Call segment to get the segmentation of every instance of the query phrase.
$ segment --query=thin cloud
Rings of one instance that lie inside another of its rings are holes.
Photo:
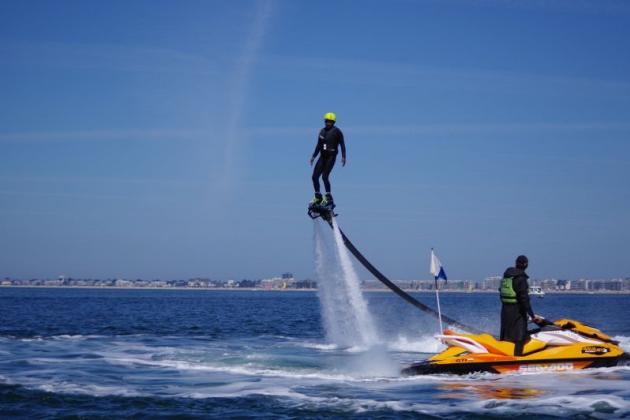
[[[20,196],[42,198],[52,198],[75,199],[80,199],[117,200],[131,200],[139,198],[133,195],[107,194],[89,194],[67,193],[52,193],[46,192],[24,191],[0,190],[0,196]]]
[[[238,60],[234,75],[229,85],[228,108],[226,122],[226,141],[224,157],[225,164],[222,185],[227,190],[234,182],[235,159],[236,147],[243,137],[244,131],[242,130],[243,116],[248,94],[248,89],[254,66],[258,59],[273,14],[274,4],[272,0],[265,0],[259,3],[250,33],[244,45],[242,53]]]
[[[56,131],[35,131],[13,132],[0,132],[0,142],[60,142],[69,141],[78,142],[129,141],[184,141],[207,140],[207,132],[203,131],[193,130],[164,129],[152,130],[139,129],[137,130],[120,130],[112,129],[110,130],[78,130]]]
[[[505,123],[470,123],[446,122],[445,123],[429,124],[364,125],[346,125],[343,130],[349,133],[368,135],[390,134],[395,135],[454,134],[473,133],[491,133],[536,132],[583,131],[587,130],[604,131],[630,131],[630,123],[614,122],[557,123],[550,122],[526,123],[509,122]],[[284,126],[276,127],[268,126],[266,127],[249,127],[248,134],[256,136],[263,136],[271,134],[290,137],[308,134],[313,130],[308,127],[288,127]]]
[[[349,125],[343,127],[347,132],[358,134],[378,134],[383,133],[403,135],[408,135],[442,133],[468,133],[475,132],[479,133],[498,132],[504,133],[530,131],[582,131],[587,130],[630,131],[630,123],[613,122],[553,123],[468,123],[447,122],[435,124],[361,125]],[[118,141],[208,141],[207,130],[188,130],[170,129],[148,130],[143,129],[131,130],[113,130],[85,130],[0,132],[0,142],[95,142]],[[232,136],[227,139],[235,144],[242,136],[266,136],[272,134],[280,137],[307,136],[312,134],[312,127],[288,126],[242,127],[239,119],[233,122],[234,126]],[[235,151],[228,149],[226,153]]]
[[[382,61],[377,60],[309,57],[276,55],[267,57],[262,64],[272,71],[278,68],[300,80],[324,78],[328,81],[332,79],[342,85],[363,85],[389,87],[428,87],[435,89],[457,91],[485,91],[518,92],[531,89],[533,83],[542,90],[549,88],[558,89],[562,88],[572,91],[586,88],[609,89],[615,92],[630,91],[630,83],[624,80],[605,79],[590,77],[558,75],[517,71],[464,67],[447,67],[420,65],[404,62]]]
[[[594,15],[603,14],[607,14],[630,13],[630,5],[627,1],[621,0],[515,0],[429,0],[440,5],[449,4],[455,6],[465,7],[517,9],[528,10],[539,10],[543,11],[565,13],[569,12]],[[409,2],[415,2],[415,0],[405,0]]]
[[[7,44],[0,46],[0,54],[5,58],[6,66],[20,67],[25,66],[31,67],[34,63],[39,67],[70,69],[84,69],[89,70],[98,69],[112,71],[148,72],[157,73],[161,72],[209,75],[220,75],[220,63],[198,54],[192,54],[170,49],[102,44],[76,43],[49,43],[19,43]]]
[[[114,175],[100,176],[88,176],[82,175],[62,176],[40,175],[42,176],[32,175],[21,175],[13,174],[11,175],[0,175],[0,183],[4,183],[9,184],[13,183],[44,184],[42,185],[59,184],[91,185],[100,184],[123,184],[144,186],[151,185],[174,187],[181,189],[191,186],[191,182],[187,180],[186,181],[169,178],[153,178],[131,177],[122,177]]]

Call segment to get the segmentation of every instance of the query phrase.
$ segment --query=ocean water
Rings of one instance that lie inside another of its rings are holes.
[[[437,330],[437,321],[417,311],[390,293],[365,293],[368,309],[386,352],[335,346],[326,339],[317,292],[287,292],[54,289],[0,288],[0,417],[21,418],[70,417],[108,418],[129,417],[234,417],[245,416],[279,418],[314,417],[415,418],[558,417],[605,418],[630,417],[630,368],[613,368],[550,374],[404,377],[384,366],[401,366],[426,358],[441,347],[431,337]],[[569,317],[587,322],[618,338],[628,350],[630,343],[630,297],[615,295],[582,295],[554,294],[532,301],[536,312],[551,318]],[[442,294],[443,312],[497,334],[500,306],[496,294]],[[433,306],[434,294],[417,294],[419,299]]]

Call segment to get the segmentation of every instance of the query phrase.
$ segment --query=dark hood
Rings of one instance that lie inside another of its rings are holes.
[[[517,268],[513,267],[509,267],[505,272],[503,276],[505,278],[510,277],[514,278],[515,277],[521,277],[529,278],[529,277],[525,272],[524,270]]]

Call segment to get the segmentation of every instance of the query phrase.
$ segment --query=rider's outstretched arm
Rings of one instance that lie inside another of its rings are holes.
[[[341,149],[342,154],[342,158],[345,159],[346,157],[346,151],[345,142],[344,138],[343,133],[340,132],[340,138],[339,142]]]

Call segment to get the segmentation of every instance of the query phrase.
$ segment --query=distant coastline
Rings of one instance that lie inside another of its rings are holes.
[[[73,289],[106,290],[168,290],[189,291],[242,292],[287,292],[291,293],[298,292],[317,292],[318,289],[308,288],[294,289],[296,288],[276,289],[250,288],[238,287],[231,288],[221,287],[204,288],[200,287],[151,287],[127,286],[123,287],[107,286],[66,286],[44,285],[0,285],[0,289],[20,288],[25,289]],[[597,295],[630,295],[630,291],[613,291],[609,290],[595,291],[550,290],[545,290],[545,294],[574,294]],[[495,294],[498,292],[491,290],[440,290],[440,293],[451,294]],[[361,291],[371,293],[394,293],[387,289],[373,288],[363,288]],[[406,293],[430,294],[434,294],[434,291],[428,290],[403,289]],[[536,299],[533,295],[531,299]]]

